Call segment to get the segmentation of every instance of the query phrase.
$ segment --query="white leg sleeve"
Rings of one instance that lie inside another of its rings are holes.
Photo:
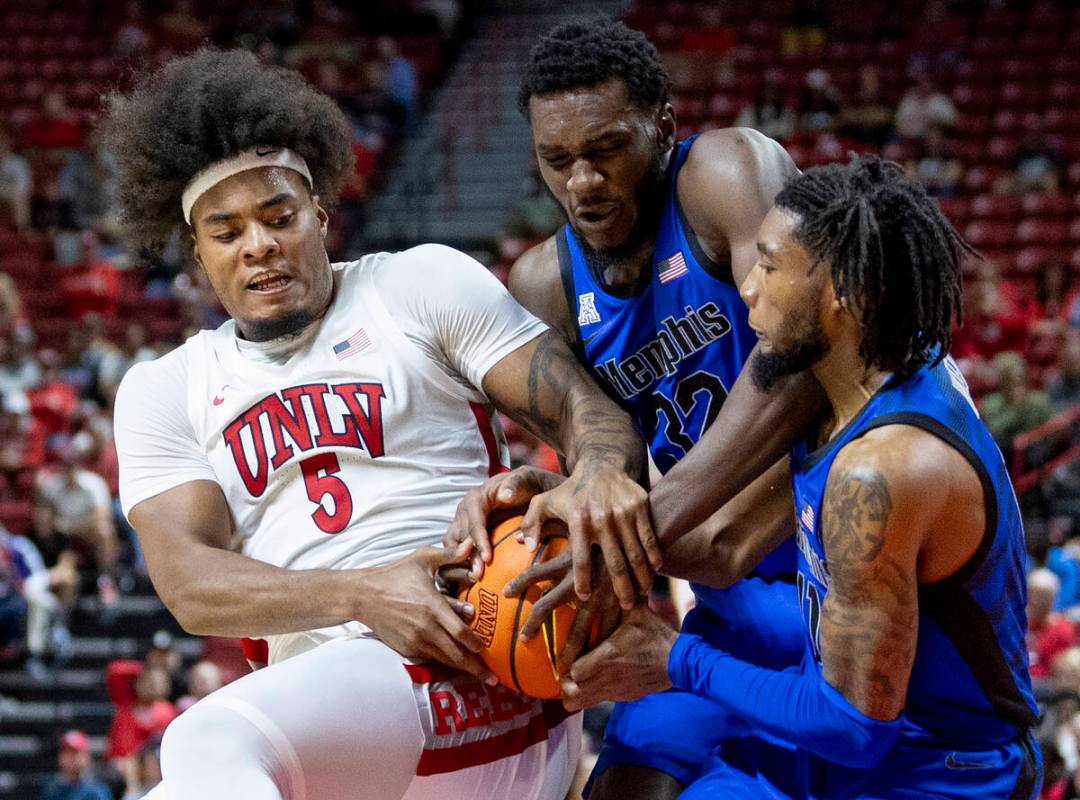
[[[23,593],[27,603],[27,649],[34,656],[42,656],[46,650],[49,630],[54,617],[59,609],[59,602],[49,589],[47,573],[41,572],[29,576],[24,583]]]
[[[363,797],[367,800],[400,800],[413,778],[424,741],[412,684],[398,654],[374,639],[353,639],[329,643],[239,679],[196,704],[170,724],[162,744],[162,768],[167,799],[196,798],[203,800],[332,800]]]

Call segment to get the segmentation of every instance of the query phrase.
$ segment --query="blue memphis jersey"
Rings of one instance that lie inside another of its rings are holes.
[[[584,360],[611,396],[634,418],[661,473],[665,473],[698,441],[716,416],[757,341],[748,323],[748,311],[735,284],[729,264],[714,263],[702,249],[685,218],[677,193],[677,178],[696,137],[677,143],[671,159],[664,203],[649,272],[632,292],[615,293],[591,270],[569,224],[557,233],[560,268],[570,310],[575,313]],[[791,576],[794,571],[794,544],[784,544],[762,562],[754,574],[767,577]],[[719,591],[694,585],[698,597],[720,611],[707,597]]]
[[[986,532],[977,552],[964,567],[947,579],[918,586],[918,640],[902,725],[901,739],[958,748],[994,745],[1009,741],[1038,720],[1029,677],[1025,637],[1026,623],[1025,546],[1019,509],[1001,453],[977,413],[961,373],[950,356],[937,365],[926,365],[906,379],[891,377],[853,420],[817,451],[806,440],[793,449],[792,460],[799,548],[797,586],[807,632],[807,661],[821,667],[819,640],[821,609],[829,588],[830,574],[819,526],[828,472],[840,449],[874,428],[895,424],[918,426],[946,442],[968,460],[981,480],[985,500]]]

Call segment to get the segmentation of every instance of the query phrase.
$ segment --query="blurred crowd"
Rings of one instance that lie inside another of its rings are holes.
[[[393,148],[416,122],[424,98],[477,5],[464,0],[372,1],[359,16],[343,2],[275,0],[247,8],[175,0],[163,12],[136,1],[125,3],[91,63],[102,84],[39,80],[0,117],[0,663],[20,663],[35,680],[45,681],[70,656],[69,618],[80,596],[93,597],[105,614],[145,571],[137,541],[117,508],[117,459],[111,431],[112,400],[128,367],[162,354],[199,328],[215,327],[226,318],[179,241],[156,256],[123,250],[115,217],[113,161],[94,126],[100,92],[205,42],[250,48],[266,61],[295,67],[338,102],[353,121],[357,173],[347,187],[328,244],[334,258],[359,253],[365,198],[374,191]],[[740,36],[767,35],[729,23],[719,4],[680,2],[697,16],[691,30],[645,26],[654,4],[637,3],[628,21],[641,21],[670,63],[681,135],[730,124],[755,128],[784,143],[800,166],[844,158],[849,149],[877,151],[898,161],[940,201],[964,233],[969,216],[997,219],[1016,210],[1065,207],[1075,223],[1075,176],[1049,111],[1020,115],[1021,131],[991,171],[974,169],[972,132],[955,87],[945,89],[938,78],[956,67],[961,55],[949,46],[956,3],[929,2],[926,11],[940,37],[910,51],[903,65],[902,86],[869,58],[842,81],[832,76],[836,39],[829,3],[803,0],[777,24],[778,56],[806,67],[794,81],[791,71],[745,69]],[[966,277],[963,326],[955,332],[954,352],[1018,485],[1030,544],[1029,617],[1032,672],[1046,713],[1040,730],[1047,765],[1046,798],[1080,797],[1080,472],[1075,461],[1080,441],[1080,262],[1062,247],[1040,247],[1021,265],[1011,243],[976,241],[987,257],[970,261]],[[102,777],[135,800],[160,778],[157,751],[163,727],[195,700],[239,674],[240,666],[210,652],[186,671],[167,634],[161,631],[143,660],[110,663],[105,681],[116,710]],[[494,243],[500,277],[526,248],[550,235],[565,220],[534,168],[523,178],[520,197]],[[59,773],[42,798],[98,796],[86,734],[72,729],[60,738]],[[513,461],[558,469],[555,453],[506,420]],[[750,81],[745,97],[724,91]],[[595,737],[602,731],[603,717],[589,725]],[[653,602],[673,616],[667,597]]]

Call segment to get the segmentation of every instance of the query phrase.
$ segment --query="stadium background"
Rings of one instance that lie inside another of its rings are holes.
[[[198,328],[218,325],[224,316],[178,241],[159,259],[125,251],[116,234],[112,161],[94,129],[105,92],[130,85],[131,75],[205,43],[251,48],[267,61],[294,66],[341,104],[353,121],[357,171],[333,220],[330,250],[336,259],[433,240],[466,249],[503,277],[515,257],[562,222],[532,168],[528,128],[513,106],[521,66],[536,35],[582,10],[582,3],[532,0],[365,0],[273,0],[259,4],[181,0],[170,3],[0,0],[0,523],[0,798],[36,798],[54,773],[64,731],[86,731],[62,740],[71,752],[89,748],[116,797],[138,798],[153,780],[156,729],[199,694],[246,669],[233,641],[186,637],[152,594],[136,545],[116,506],[117,466],[111,439],[111,400],[129,364],[165,352]],[[1040,732],[1047,761],[1047,797],[1062,797],[1078,766],[1080,729],[1080,466],[1080,7],[1068,2],[777,0],[720,2],[592,0],[587,10],[620,18],[651,36],[670,71],[680,137],[719,126],[751,125],[782,141],[800,167],[846,158],[848,150],[874,151],[901,162],[935,194],[951,220],[986,257],[966,268],[965,322],[953,349],[1006,456],[1023,505],[1031,558],[1030,651],[1044,716]],[[552,465],[552,453],[511,429],[515,461]],[[90,527],[69,537],[75,510],[94,510]]]

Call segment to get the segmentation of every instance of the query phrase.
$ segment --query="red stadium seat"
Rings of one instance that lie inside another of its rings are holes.
[[[1043,85],[1034,81],[1015,81],[1003,84],[1000,90],[1000,99],[1004,106],[1011,108],[1034,108],[1041,107],[1044,101],[1044,90]]]
[[[987,144],[985,152],[988,160],[1003,165],[1010,161],[1016,153],[1019,146],[1019,138],[1015,136],[994,136]]]
[[[1069,260],[1070,266],[1075,274],[1080,275],[1080,248],[1075,248],[1072,253]]]
[[[992,116],[992,126],[995,132],[999,134],[1014,134],[1020,131],[1023,127],[1023,119],[1021,114],[1013,108],[1004,108]]]
[[[1080,245],[1080,217],[1077,217],[1070,222],[1068,232],[1068,237],[1071,244],[1076,245]]]
[[[1069,228],[1065,222],[1035,218],[1022,220],[1016,228],[1016,243],[1020,245],[1036,245],[1061,246],[1065,244],[1069,237]]]
[[[1014,263],[1016,272],[1023,275],[1032,275],[1038,272],[1045,263],[1054,256],[1055,251],[1049,248],[1034,246],[1023,248],[1018,252]]]
[[[1021,201],[1022,209],[1025,216],[1032,217],[1050,217],[1063,218],[1068,216],[1071,212],[1072,204],[1070,199],[1067,195],[1061,194],[1030,193],[1024,196]]]
[[[1077,85],[1074,81],[1057,79],[1051,83],[1049,91],[1049,98],[1051,102],[1057,104],[1066,104],[1074,106],[1080,101],[1080,85]]]
[[[967,169],[964,174],[963,181],[963,185],[967,192],[972,194],[986,191],[990,189],[993,183],[1001,173],[1001,169],[985,164],[979,164]]]
[[[953,88],[952,98],[961,109],[966,112],[983,111],[990,109],[996,102],[994,92],[986,86],[979,86],[969,83],[963,83]]]
[[[938,198],[938,203],[942,211],[952,224],[959,229],[963,227],[968,221],[970,217],[970,207],[971,203],[968,198],[958,196],[956,197],[942,197]]]
[[[968,224],[964,230],[964,237],[974,246],[978,248],[1006,248],[1012,245],[1014,233],[1014,226],[1009,223],[990,220],[978,220]]]
[[[1034,60],[1023,58],[1008,58],[1001,65],[1001,76],[1004,80],[1025,82],[1041,78],[1045,69],[1044,63],[1040,60]]]
[[[1017,197],[1009,195],[980,194],[971,200],[971,216],[976,219],[996,219],[1013,220],[1020,216],[1021,202]]]

